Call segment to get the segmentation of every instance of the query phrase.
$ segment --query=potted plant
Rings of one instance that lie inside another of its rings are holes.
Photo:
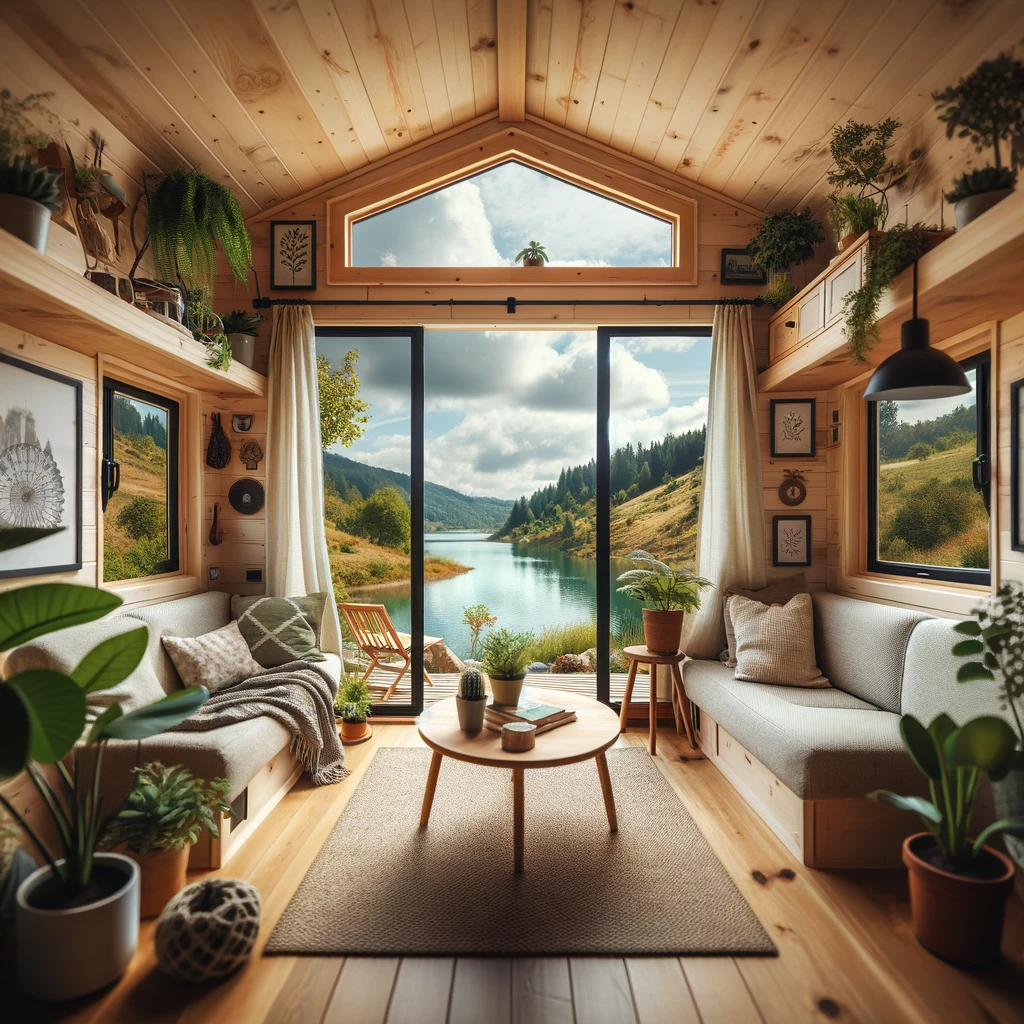
[[[466,669],[460,675],[458,692],[456,696],[456,705],[460,726],[465,732],[478,733],[483,728],[486,697],[485,685],[481,673],[475,669]]]
[[[901,123],[889,117],[873,126],[850,119],[846,124],[834,128],[829,148],[836,166],[828,172],[828,182],[837,187],[829,196],[833,206],[828,218],[837,235],[839,252],[864,232],[883,227],[888,217],[889,207],[886,193],[906,180],[907,170],[904,162],[890,159],[888,152],[892,137]]]
[[[46,863],[21,883],[16,895],[18,978],[22,987],[36,998],[51,1000],[75,998],[107,985],[122,974],[136,949],[139,914],[139,867],[133,860],[120,854],[96,852],[107,822],[99,798],[104,750],[109,739],[141,740],[165,731],[189,717],[208,697],[204,687],[192,686],[127,714],[115,702],[90,723],[87,717],[87,694],[123,682],[135,669],[148,649],[146,626],[106,639],[90,652],[69,676],[52,670],[27,670],[0,681],[0,778],[27,772],[56,828],[60,851],[52,852],[32,826],[1,793],[0,803],[15,820]],[[0,652],[55,630],[99,619],[123,603],[116,595],[93,588],[53,582],[0,593]],[[62,781],[58,788],[50,784],[54,773]]]
[[[978,154],[991,146],[995,166],[967,172],[955,179],[952,191],[945,198],[954,205],[957,228],[961,229],[1011,193],[1016,183],[1016,164],[1011,158],[1011,166],[1003,166],[1000,148],[1000,141],[1010,141],[1012,154],[1013,141],[1024,135],[1024,64],[1009,54],[1002,54],[995,59],[981,62],[970,75],[960,79],[959,83],[933,95],[940,113],[937,118],[946,124],[946,137],[952,138],[955,131],[959,138],[969,138]]]
[[[31,123],[33,116],[50,114],[40,101],[49,97],[51,93],[31,94],[21,99],[15,98],[8,89],[0,90],[0,227],[32,246],[40,253],[45,252],[51,214],[61,211],[61,171],[41,167],[35,157],[28,154],[27,149],[43,149],[50,141],[47,134],[33,130]]]
[[[757,232],[746,248],[753,264],[767,272],[769,286],[764,297],[766,302],[775,309],[783,306],[793,293],[788,274],[790,268],[812,258],[815,245],[824,240],[824,229],[812,216],[808,207],[801,212],[784,211],[768,214],[762,221]]]
[[[521,262],[524,267],[542,267],[549,260],[544,246],[535,241],[531,240],[527,246],[520,250],[515,259],[517,263]]]
[[[993,781],[992,788],[996,813],[999,818],[1024,817],[1024,656],[1024,585],[1014,581],[1003,583],[989,603],[974,611],[975,618],[958,624],[954,629],[967,638],[952,648],[955,655],[974,659],[960,666],[957,675],[958,682],[990,681],[999,683],[1002,706],[1012,717],[1018,743],[1010,769],[1003,778]],[[1006,833],[1004,840],[1008,851],[1018,867],[1024,869],[1024,839]]]
[[[649,651],[664,655],[678,652],[685,612],[698,610],[701,603],[700,592],[712,585],[710,581],[693,574],[687,569],[673,569],[644,551],[636,549],[627,557],[635,566],[618,577],[617,582],[622,584],[618,590],[643,603],[643,620],[645,644]]]
[[[500,705],[514,706],[518,704],[530,659],[530,650],[535,640],[534,634],[528,631],[516,632],[505,627],[490,631],[482,641],[482,666],[489,679],[494,702]]]
[[[260,314],[239,309],[221,317],[223,330],[229,340],[233,357],[247,367],[252,368],[254,359],[254,343],[258,327],[264,319]]]
[[[133,769],[134,780],[132,788],[121,807],[108,823],[102,839],[102,846],[124,853],[139,864],[141,875],[141,918],[157,917],[173,896],[185,886],[190,849],[198,840],[204,825],[215,838],[219,836],[216,813],[229,813],[230,808],[226,801],[230,786],[226,779],[218,778],[209,783],[195,778],[181,766],[165,767],[158,761]]]
[[[335,703],[336,716],[340,726],[340,732],[343,742],[356,743],[369,738],[372,734],[367,720],[372,713],[373,698],[367,683],[358,673],[354,672],[343,675]]]
[[[984,774],[995,780],[1003,778],[1011,767],[1016,739],[1008,723],[995,716],[981,716],[959,728],[947,714],[939,714],[926,729],[913,715],[901,716],[900,733],[907,752],[928,781],[930,799],[877,790],[868,795],[871,800],[918,814],[927,830],[907,837],[903,844],[902,859],[908,870],[914,929],[919,941],[932,953],[957,964],[979,966],[999,960],[1005,901],[1013,888],[1014,864],[1006,855],[984,844],[1000,832],[1024,836],[1024,817],[1002,819],[985,828],[974,840],[969,837],[979,783]]]

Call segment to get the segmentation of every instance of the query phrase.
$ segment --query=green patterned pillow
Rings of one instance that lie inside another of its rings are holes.
[[[319,648],[321,624],[327,598],[326,593],[317,593],[306,597],[296,598],[232,596],[231,611],[254,659],[263,667],[270,668],[298,660],[321,662],[326,660]]]

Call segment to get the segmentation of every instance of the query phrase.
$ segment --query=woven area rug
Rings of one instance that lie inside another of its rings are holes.
[[[328,955],[591,955],[776,954],[776,948],[666,780],[643,748],[613,749],[606,752],[617,804],[619,832],[609,833],[595,761],[525,772],[525,874],[513,873],[512,772],[444,759],[428,828],[420,829],[418,822],[431,751],[424,748],[385,747],[378,750],[365,775],[272,934],[266,953]]]

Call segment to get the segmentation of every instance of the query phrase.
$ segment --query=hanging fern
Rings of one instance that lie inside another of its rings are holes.
[[[235,277],[245,284],[251,260],[251,242],[237,198],[228,188],[197,170],[187,171],[175,170],[164,176],[149,197],[149,231],[158,275],[171,282],[179,276],[189,290],[212,291],[216,259],[216,246],[219,242]]]

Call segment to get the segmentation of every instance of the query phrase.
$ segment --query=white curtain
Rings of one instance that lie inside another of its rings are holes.
[[[342,637],[333,591],[324,523],[322,459],[314,328],[310,306],[274,306],[269,365],[267,481],[267,593],[272,596],[302,596],[323,591],[330,595],[325,612],[321,641],[324,651],[340,654]]]
[[[722,304],[716,306],[713,324],[708,417],[698,530],[697,572],[714,583],[714,589],[705,590],[700,611],[686,619],[683,648],[690,657],[716,658],[725,645],[722,592],[731,585],[755,590],[766,584],[764,533],[765,529],[756,387],[756,368],[750,306]]]

